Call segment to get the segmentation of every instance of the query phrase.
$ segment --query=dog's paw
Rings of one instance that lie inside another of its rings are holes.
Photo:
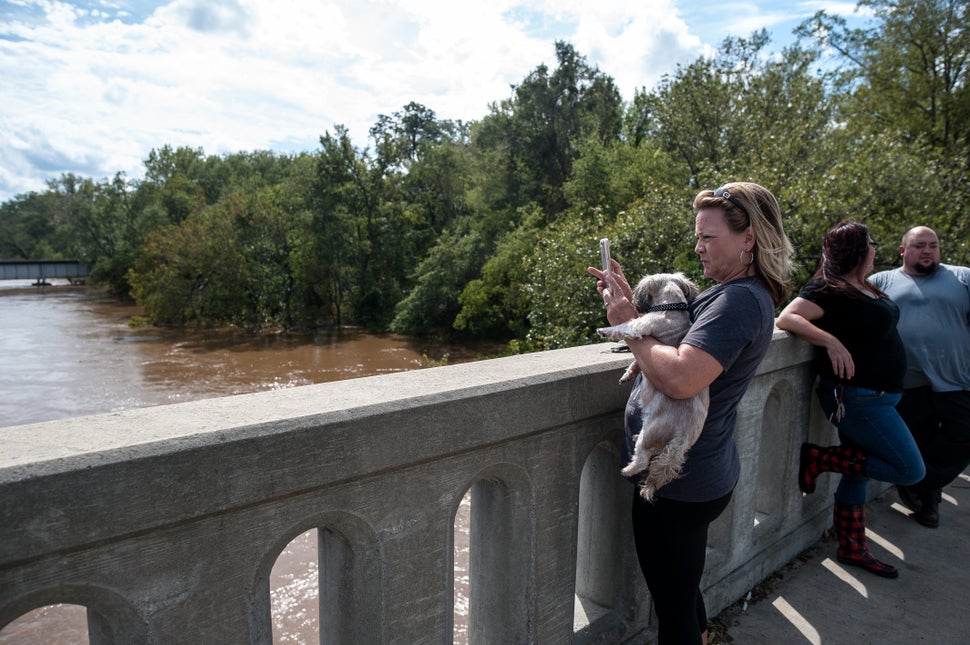
[[[643,337],[642,335],[634,332],[624,323],[616,326],[596,329],[597,334],[602,337],[614,340],[628,340],[639,339]]]
[[[646,484],[641,487],[639,494],[645,501],[649,502],[653,502],[654,498],[655,488]]]
[[[596,331],[599,336],[605,338],[616,340],[620,338],[615,329],[610,327],[606,328],[597,328]]]
[[[637,374],[641,372],[639,365],[634,361],[625,371],[619,380],[620,385],[628,382],[635,378]]]
[[[640,460],[634,458],[627,466],[621,469],[621,474],[626,477],[631,477],[640,473],[647,469],[649,463],[648,461]]]

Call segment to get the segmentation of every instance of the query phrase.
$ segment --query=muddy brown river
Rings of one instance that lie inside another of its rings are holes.
[[[0,281],[0,427],[134,408],[284,388],[428,367],[441,362],[465,362],[498,350],[496,345],[467,346],[436,343],[390,334],[369,334],[353,327],[314,333],[253,335],[239,331],[182,331],[149,327],[132,327],[128,322],[142,310],[81,288],[58,287],[41,290],[27,286],[9,287],[10,281]]]

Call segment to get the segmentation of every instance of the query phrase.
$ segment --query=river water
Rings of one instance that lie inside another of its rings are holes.
[[[448,345],[390,334],[377,335],[350,328],[314,333],[253,335],[239,331],[184,331],[128,325],[142,310],[80,287],[35,288],[24,282],[0,280],[0,427],[134,408],[284,388],[422,368],[443,362],[466,362],[497,347]]]
[[[347,328],[327,332],[253,335],[236,331],[182,331],[129,325],[131,318],[142,313],[140,309],[84,287],[57,286],[46,288],[30,287],[30,281],[0,281],[0,442],[2,427],[157,405],[278,389],[427,367],[444,362],[465,362],[496,351],[499,347],[450,345],[389,334],[377,335]],[[315,532],[308,532],[290,544],[277,561],[273,581],[274,638],[276,642],[315,642],[317,610]],[[74,606],[54,606],[31,612],[0,632],[0,643],[87,643],[84,609]],[[464,582],[467,571],[456,570],[456,607],[465,606]],[[466,559],[467,542],[456,532],[456,563]],[[456,614],[456,642],[463,641],[464,619]],[[467,522],[467,500],[456,522]]]

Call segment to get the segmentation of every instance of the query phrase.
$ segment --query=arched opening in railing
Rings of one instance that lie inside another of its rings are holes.
[[[381,610],[381,564],[375,535],[365,522],[347,513],[334,513],[314,523],[316,527],[302,532],[273,552],[277,553],[268,576],[270,582],[263,587],[269,594],[269,600],[257,600],[257,615],[261,614],[272,623],[272,642],[280,643],[379,642],[383,640],[384,619]],[[254,627],[255,633],[264,633],[257,623]]]
[[[462,498],[454,518],[453,533],[453,594],[454,598],[453,641],[454,645],[466,645],[468,641],[469,581],[469,559],[471,492],[469,488]]]
[[[791,384],[787,381],[779,381],[771,390],[765,402],[761,418],[761,430],[757,433],[759,445],[757,459],[753,525],[757,536],[765,532],[773,533],[781,527],[787,495],[779,494],[779,488],[791,484],[786,480],[787,466],[787,458],[791,441],[791,429],[795,418],[793,406],[794,399]]]
[[[86,607],[76,604],[53,604],[36,608],[23,614],[0,629],[0,644],[7,645],[39,643],[68,643],[80,645],[86,645],[91,642],[89,638],[88,613]]]
[[[0,609],[0,643],[78,643],[96,645],[123,642],[147,642],[147,625],[132,603],[115,591],[101,585],[66,583],[55,587],[39,589],[14,599]]]
[[[472,645],[529,641],[530,617],[534,615],[533,570],[534,521],[530,512],[531,505],[528,480],[517,468],[499,468],[502,474],[490,473],[470,486],[468,534],[467,642]],[[459,642],[457,625],[454,642]]]
[[[624,535],[620,524],[629,514],[623,502],[629,500],[629,495],[617,495],[617,486],[625,486],[618,473],[620,467],[618,450],[611,441],[599,443],[588,457],[584,465],[580,482],[578,521],[574,631],[582,630],[615,610],[617,567],[621,560],[618,556],[619,550],[624,548],[620,537]]]
[[[321,603],[319,597],[318,534],[317,529],[311,529],[296,537],[284,547],[273,566],[270,577],[270,588],[273,642],[278,644],[320,642],[319,607]]]

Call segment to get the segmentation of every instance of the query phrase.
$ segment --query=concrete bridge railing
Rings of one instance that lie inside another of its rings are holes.
[[[615,381],[630,357],[596,345],[298,388],[0,429],[0,627],[38,606],[68,602],[87,607],[91,643],[272,643],[269,573],[279,553],[296,535],[318,528],[321,643],[452,643],[455,513],[464,495],[471,490],[469,643],[614,643],[650,641],[653,634],[649,597],[637,568],[628,519],[632,487],[619,477],[618,448],[627,389]],[[828,441],[832,433],[811,396],[810,347],[778,331],[740,410],[736,435],[742,457],[742,478],[729,508],[712,528],[705,585],[709,612],[719,612],[814,541],[828,524],[832,488],[804,498],[795,485],[798,446],[805,440]]]

